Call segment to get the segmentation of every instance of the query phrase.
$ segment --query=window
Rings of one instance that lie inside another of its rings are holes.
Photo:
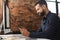
[[[57,1],[55,0],[45,0],[48,1]]]
[[[54,2],[47,2],[48,8],[51,12],[56,13],[56,3]]]
[[[60,0],[46,0],[48,7],[48,9],[52,12],[57,14],[60,13]]]
[[[59,2],[60,2],[60,0],[56,0]]]

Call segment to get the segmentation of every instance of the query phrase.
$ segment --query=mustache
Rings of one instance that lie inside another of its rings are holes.
[[[45,13],[40,13],[40,16],[44,16]]]
[[[44,16],[45,14],[44,10],[43,12],[40,13],[39,11],[40,16]]]

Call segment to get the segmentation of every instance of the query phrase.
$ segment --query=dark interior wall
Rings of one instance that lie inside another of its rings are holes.
[[[34,7],[35,0],[8,0],[8,5],[10,12],[10,27],[12,31],[18,31],[18,27],[24,27],[28,29],[29,30],[34,30],[32,31],[37,30],[38,27],[40,27],[41,18],[36,14],[36,11]]]

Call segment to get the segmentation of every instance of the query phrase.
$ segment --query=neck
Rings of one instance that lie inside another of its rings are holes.
[[[45,10],[45,13],[44,17],[46,17],[49,11],[48,8]]]

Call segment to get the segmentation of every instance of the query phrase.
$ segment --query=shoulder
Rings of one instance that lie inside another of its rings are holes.
[[[58,15],[55,13],[50,13],[48,17],[48,19],[54,20],[55,18],[55,20],[58,19]]]
[[[55,13],[50,13],[47,19],[49,23],[53,24],[54,22],[54,24],[57,23],[58,23],[59,18],[58,17]]]

